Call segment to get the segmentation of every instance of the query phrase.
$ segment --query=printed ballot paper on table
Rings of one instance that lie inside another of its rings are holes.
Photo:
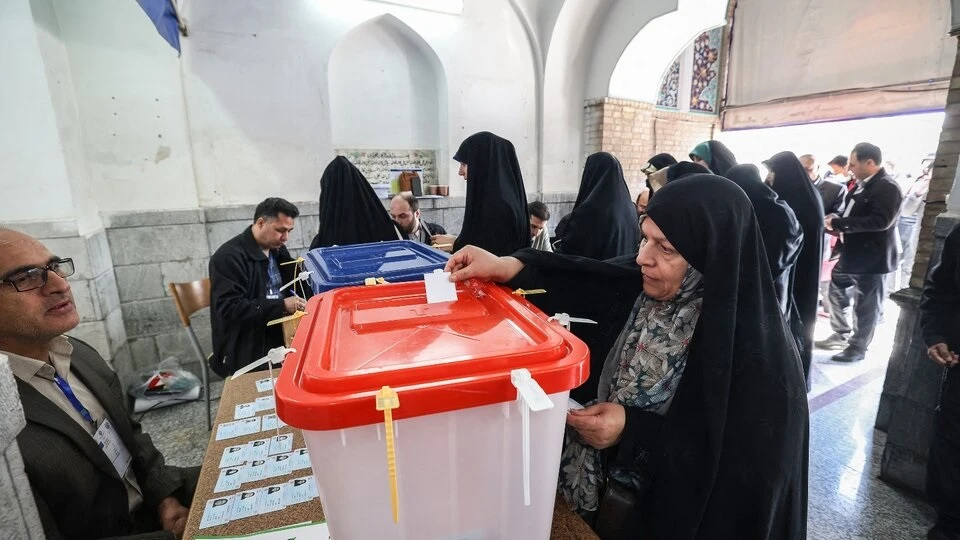
[[[457,300],[456,284],[450,280],[450,273],[437,269],[432,273],[424,274],[424,280],[428,305],[443,302],[451,302]]]

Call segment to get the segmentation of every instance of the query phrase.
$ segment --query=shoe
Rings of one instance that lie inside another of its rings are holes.
[[[937,525],[930,529],[927,535],[927,540],[960,540],[960,533],[947,530],[938,525]]]
[[[817,341],[814,343],[816,348],[828,350],[842,350],[847,347],[847,339],[835,333],[823,340]]]
[[[865,352],[853,347],[847,347],[846,349],[830,358],[834,361],[849,363],[862,361],[865,357]]]

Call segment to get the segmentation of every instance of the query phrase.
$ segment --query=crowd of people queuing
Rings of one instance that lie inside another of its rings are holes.
[[[680,158],[658,153],[643,167],[644,185],[634,200],[617,157],[602,151],[587,157],[575,204],[549,234],[550,211],[542,201],[528,202],[513,143],[486,131],[467,137],[454,156],[467,187],[463,225],[456,236],[423,218],[417,198],[408,192],[394,196],[387,211],[361,172],[344,157],[336,157],[322,174],[318,229],[310,248],[403,239],[420,242],[452,253],[447,268],[453,280],[478,279],[547,291],[529,299],[546,313],[569,313],[598,322],[572,329],[591,349],[590,379],[571,393],[585,408],[569,411],[558,488],[567,502],[605,539],[801,539],[806,538],[809,423],[807,403],[814,347],[836,350],[834,362],[859,362],[870,345],[892,274],[908,275],[918,220],[929,181],[929,168],[903,192],[874,144],[862,143],[828,163],[829,171],[821,176],[813,156],[781,152],[764,161],[765,175],[754,165],[737,163],[734,153],[718,140],[705,141]],[[49,538],[71,531],[85,538],[164,530],[163,538],[180,535],[197,472],[168,467],[148,439],[121,409],[116,379],[91,347],[61,335],[78,324],[67,281],[74,265],[23,234],[0,230],[1,283],[0,350],[11,357],[29,421],[45,394],[66,414],[61,422],[41,428],[28,423],[21,445],[50,448],[98,432],[99,418],[113,418],[114,436],[134,457],[122,470],[103,467],[85,447],[53,462],[26,451],[24,460]],[[210,368],[226,376],[282,345],[282,335],[265,322],[304,308],[306,298],[280,295],[280,285],[292,279],[291,255],[284,246],[300,212],[294,204],[274,196],[257,205],[252,225],[219,248],[210,260],[213,349]],[[957,363],[955,329],[936,325],[937,313],[957,313],[959,290],[953,256],[942,264],[925,299],[932,358],[948,367]],[[829,313],[833,335],[814,344],[813,329],[820,311]],[[946,438],[933,456],[942,467],[956,467]],[[79,484],[100,486],[93,497],[63,496],[69,490],[90,492]],[[89,409],[65,398],[61,379]],[[31,324],[11,324],[27,315]]]

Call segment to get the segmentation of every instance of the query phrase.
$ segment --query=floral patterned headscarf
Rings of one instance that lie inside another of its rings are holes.
[[[615,346],[611,350],[605,362],[598,389],[599,400],[642,409],[665,415],[685,367],[688,349],[702,309],[703,294],[703,275],[689,265],[678,294],[670,300],[658,301],[644,294],[640,295]],[[600,451],[586,444],[572,428],[568,428],[561,463],[559,489],[570,504],[583,515],[596,511],[609,474],[629,486],[639,488],[643,480],[644,470],[604,470]]]

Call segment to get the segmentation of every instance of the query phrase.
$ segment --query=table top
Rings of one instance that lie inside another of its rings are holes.
[[[200,476],[183,538],[189,540],[199,535],[208,536],[249,534],[268,529],[324,519],[323,510],[319,498],[275,512],[234,521],[200,530],[199,526],[206,501],[216,497],[213,492],[219,473],[219,462],[225,448],[272,436],[276,432],[262,432],[220,441],[215,440],[217,425],[232,421],[236,404],[253,402],[257,398],[269,394],[257,392],[255,380],[269,377],[262,371],[242,375],[236,379],[229,379],[225,381],[216,419],[204,459]],[[571,510],[559,497],[555,506],[551,540],[592,540],[598,538],[582,519]],[[287,476],[271,478],[244,484],[243,489],[259,488],[280,483],[310,474],[310,470],[298,470]],[[280,434],[291,433],[294,438],[293,449],[304,448],[305,444],[301,430],[288,426],[280,428]]]

